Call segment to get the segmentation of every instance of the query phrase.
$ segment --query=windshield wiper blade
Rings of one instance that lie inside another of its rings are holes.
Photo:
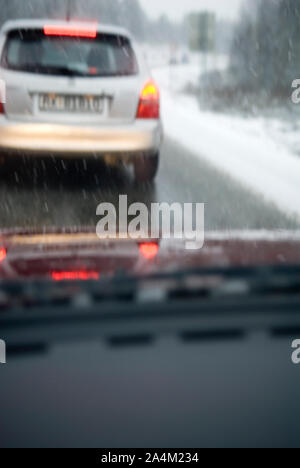
[[[47,72],[70,76],[84,76],[87,74],[86,73],[79,70],[64,66],[46,66],[48,65],[44,66],[41,68],[47,70]]]
[[[278,296],[252,295],[210,295],[190,298],[183,295],[176,298],[167,295],[153,304],[153,297],[156,297],[155,288],[165,288],[160,283],[155,285],[148,284],[146,279],[134,279],[124,285],[124,291],[118,291],[118,285],[123,283],[105,281],[71,284],[59,284],[54,297],[44,282],[44,291],[41,283],[23,284],[26,290],[26,303],[13,308],[0,310],[0,328],[9,350],[18,355],[24,355],[26,351],[43,352],[58,342],[73,340],[99,340],[111,345],[149,345],[162,336],[171,336],[186,343],[192,341],[230,340],[243,339],[252,333],[263,332],[271,337],[291,335],[296,336],[300,329],[299,294]],[[37,288],[40,290],[40,302],[32,307],[30,301],[35,297]],[[13,284],[11,291],[15,297],[22,293],[18,288],[18,284]],[[143,281],[148,292],[147,298],[143,298]],[[68,291],[66,296],[59,294],[65,287]],[[99,289],[99,297],[95,298],[94,291]]]
[[[21,307],[26,301],[26,307],[32,308],[39,307],[45,307],[64,302],[69,303],[71,307],[74,296],[74,288],[69,289],[70,284],[75,285],[77,293],[88,295],[93,303],[112,301],[119,302],[134,302],[147,296],[146,291],[154,284],[156,290],[160,289],[161,293],[156,296],[156,300],[165,301],[169,299],[196,298],[206,298],[220,296],[228,296],[237,294],[241,296],[278,294],[283,295],[300,295],[300,266],[280,266],[270,267],[264,266],[262,267],[235,267],[199,268],[169,272],[155,273],[148,275],[132,275],[124,271],[117,273],[113,278],[102,276],[100,280],[92,280],[84,281],[78,280],[54,282],[49,279],[26,281],[21,279],[0,281],[0,290],[9,300],[8,310]],[[6,310],[5,304],[0,304],[0,310]],[[28,292],[30,292],[30,302],[27,304]],[[192,278],[192,283],[188,280]]]

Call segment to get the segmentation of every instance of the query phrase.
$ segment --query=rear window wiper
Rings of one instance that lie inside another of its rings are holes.
[[[50,75],[78,77],[87,77],[91,78],[108,77],[124,77],[136,75],[137,73],[133,71],[106,71],[104,70],[98,73],[91,73],[87,70],[86,72],[64,66],[40,65],[41,64],[31,65],[13,65],[5,63],[2,63],[2,66],[7,69],[14,71],[18,71],[26,73],[33,73]]]
[[[81,72],[80,70],[76,70],[65,66],[61,66],[43,65],[35,64],[37,65],[25,65],[21,66],[15,65],[8,65],[9,69],[22,72],[37,73],[43,74],[69,76],[87,76],[86,72]]]

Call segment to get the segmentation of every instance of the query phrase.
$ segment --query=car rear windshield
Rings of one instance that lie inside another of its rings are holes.
[[[19,30],[11,32],[8,36],[1,60],[1,66],[7,69],[33,73],[56,75],[85,76],[93,77],[106,76],[123,76],[134,75],[138,72],[136,58],[128,38],[119,35],[98,33],[95,38],[60,36],[46,36],[42,30]]]

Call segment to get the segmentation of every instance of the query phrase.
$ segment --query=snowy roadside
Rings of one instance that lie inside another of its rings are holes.
[[[259,118],[246,118],[235,116],[201,111],[195,98],[181,93],[184,83],[193,82],[197,69],[199,77],[199,69],[194,64],[177,67],[161,67],[153,69],[153,76],[161,87],[162,95],[162,110],[164,126],[166,135],[179,142],[201,159],[206,160],[232,177],[254,192],[261,194],[264,199],[273,203],[286,214],[300,218],[300,160],[293,148],[299,146],[299,135],[296,125],[294,131],[282,121]]]

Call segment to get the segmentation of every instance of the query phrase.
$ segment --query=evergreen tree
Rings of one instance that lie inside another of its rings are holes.
[[[259,90],[263,90],[275,94],[282,94],[290,90],[291,82],[299,76],[300,50],[300,0],[253,0],[250,9],[248,0],[243,9],[240,20],[235,30],[231,53],[231,61],[239,86]]]

